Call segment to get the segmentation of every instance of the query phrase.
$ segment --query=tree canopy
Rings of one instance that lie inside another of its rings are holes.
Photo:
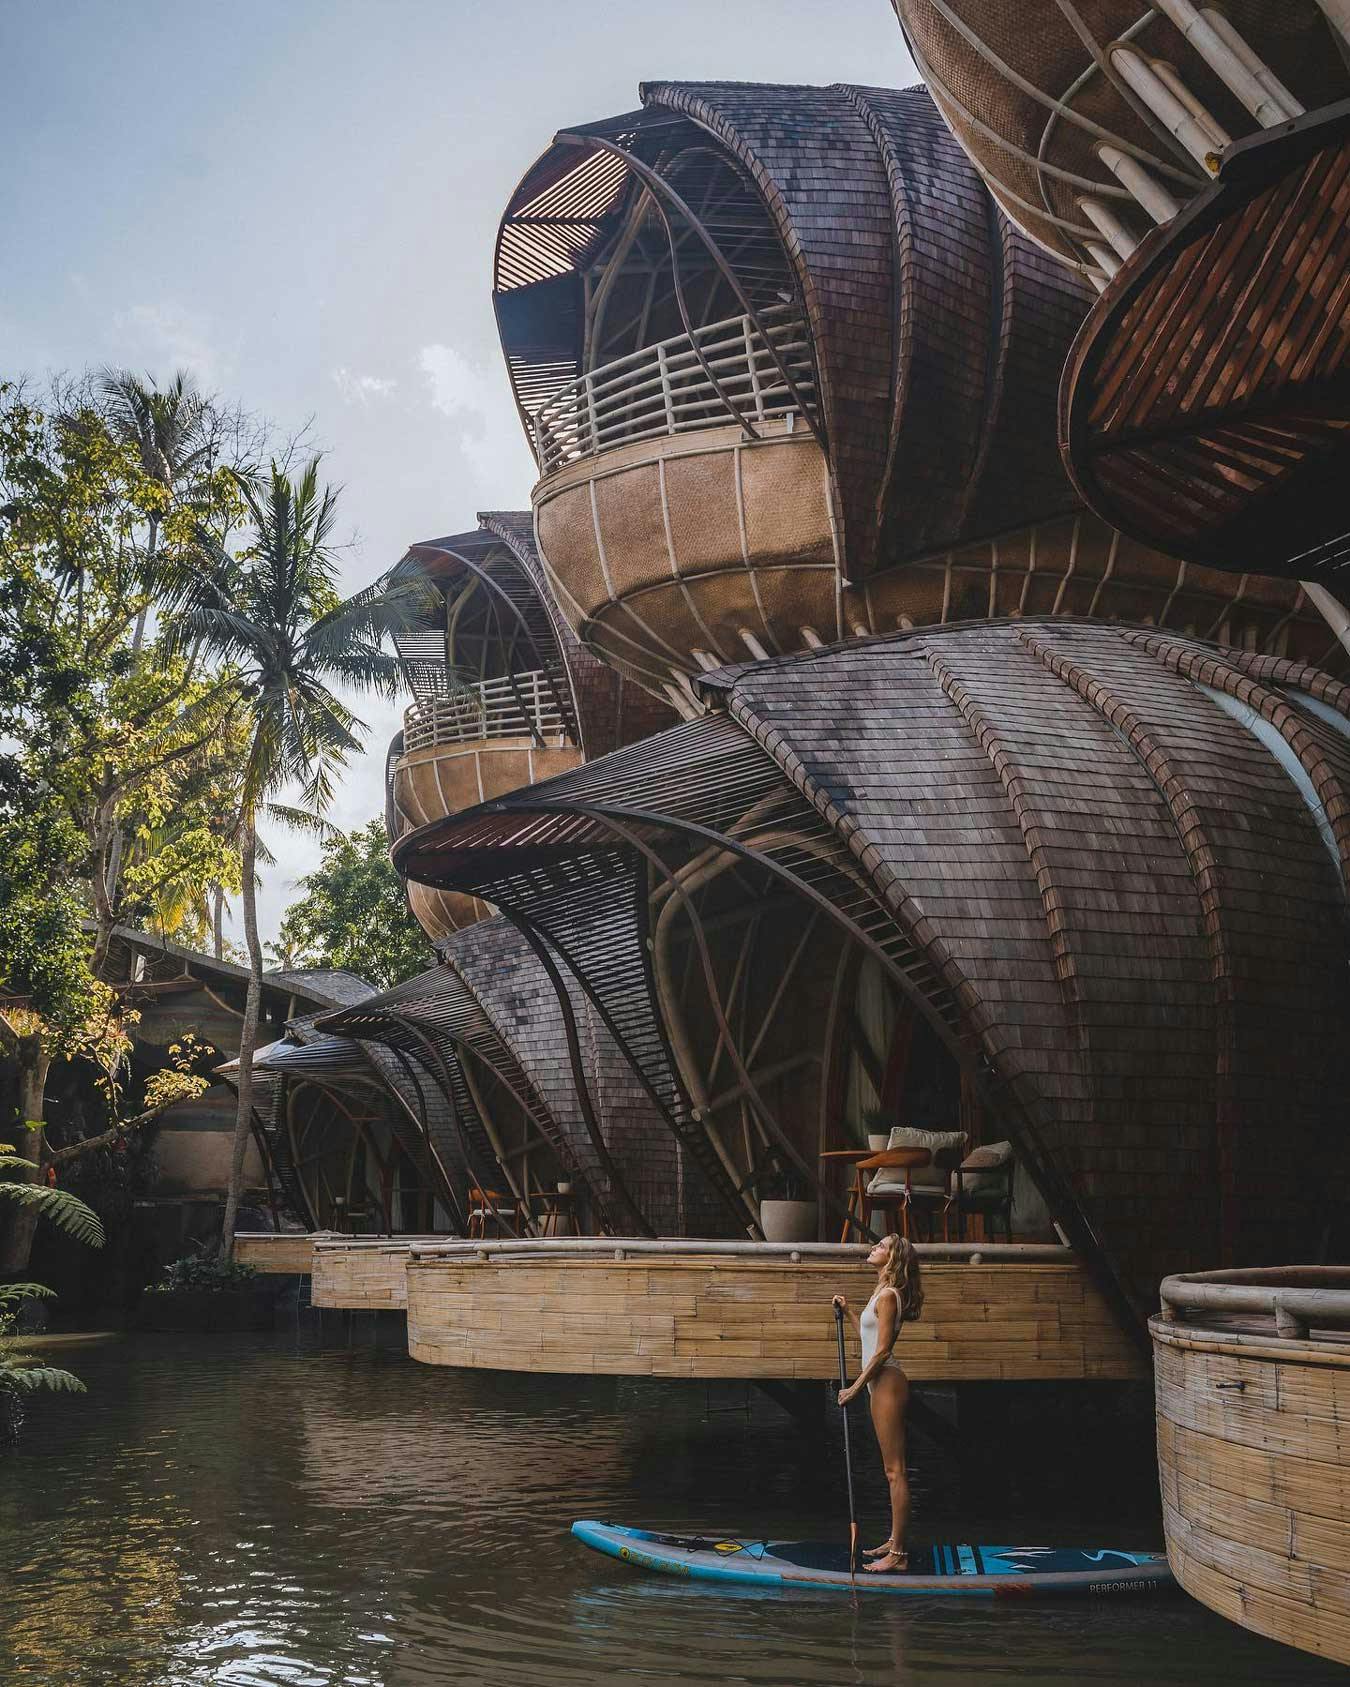
[[[288,908],[281,925],[279,948],[303,964],[347,968],[381,988],[388,988],[426,969],[434,960],[425,935],[408,910],[403,883],[391,864],[383,820],[376,818],[352,833],[334,835],[323,842],[321,865],[299,883],[304,895]]]

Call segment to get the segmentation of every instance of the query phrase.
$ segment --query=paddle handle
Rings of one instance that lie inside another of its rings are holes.
[[[851,1458],[850,1424],[846,1405],[841,1407],[850,1525],[850,1571],[856,1565],[858,1546],[858,1527]],[[840,1390],[848,1387],[843,1322],[843,1309],[835,1304],[834,1309],[836,1323]]]

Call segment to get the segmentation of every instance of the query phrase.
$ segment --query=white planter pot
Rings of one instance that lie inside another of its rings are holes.
[[[781,1243],[810,1242],[816,1240],[817,1224],[817,1203],[812,1201],[775,1200],[766,1199],[760,1202],[760,1222],[766,1241]]]
[[[889,1133],[875,1134],[870,1132],[867,1138],[869,1146],[874,1153],[884,1152],[887,1148],[889,1141]]]

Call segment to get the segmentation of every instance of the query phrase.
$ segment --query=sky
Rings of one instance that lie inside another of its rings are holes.
[[[397,560],[411,541],[472,528],[478,509],[527,507],[534,470],[506,380],[491,309],[491,266],[497,223],[515,185],[559,128],[636,108],[641,79],[742,80],[907,85],[918,80],[887,0],[615,0],[564,7],[538,0],[54,0],[0,0],[0,157],[0,377],[117,364],[165,378],[177,368],[291,433],[311,418],[328,480],[340,486],[345,588],[357,590]],[[363,700],[356,706],[369,726],[366,755],[351,764],[329,818],[347,830],[382,812],[383,754],[403,706]],[[263,937],[270,937],[318,852],[313,841],[276,832],[259,899]]]

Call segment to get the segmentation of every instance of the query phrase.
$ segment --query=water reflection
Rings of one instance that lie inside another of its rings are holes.
[[[948,1687],[1007,1681],[1297,1683],[1332,1679],[1328,1667],[1244,1634],[1183,1600],[1142,1605],[1006,1606],[866,1598],[855,1612],[841,1596],[715,1591],[630,1573],[573,1545],[565,1530],[575,1515],[614,1516],[677,1529],[757,1526],[779,1535],[818,1533],[843,1519],[836,1448],[800,1434],[772,1405],[708,1417],[703,1386],[459,1373],[422,1368],[387,1350],[297,1352],[288,1342],[134,1337],[79,1355],[91,1395],[34,1411],[22,1450],[0,1458],[0,1682],[60,1687],[445,1687],[452,1683],[753,1683],[942,1682]],[[1012,1522],[929,1446],[917,1473],[918,1528],[941,1534],[957,1516],[988,1538],[1049,1532],[1069,1542],[1121,1536],[1145,1546],[1157,1538],[1145,1482],[1129,1477],[1135,1513],[1121,1524],[1122,1496],[1070,1469],[1064,1485],[1077,1497],[1058,1517]],[[880,1485],[869,1468],[863,1502],[876,1523],[885,1513]]]

